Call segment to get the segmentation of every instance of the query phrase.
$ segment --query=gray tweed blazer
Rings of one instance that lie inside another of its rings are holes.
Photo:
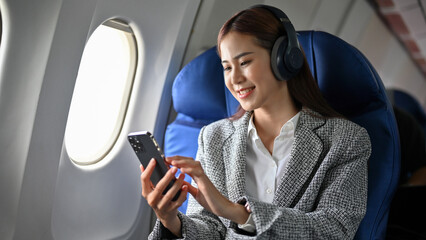
[[[259,201],[246,195],[245,185],[247,128],[251,113],[246,113],[241,119],[234,121],[226,119],[210,124],[202,129],[199,136],[199,147],[196,159],[200,161],[206,174],[221,193],[232,201],[244,204],[248,202],[251,208],[256,228],[256,234],[251,236],[237,228],[237,224],[227,219],[218,217],[204,209],[190,195],[187,214],[178,213],[182,223],[183,239],[209,240],[214,239],[352,239],[366,211],[367,191],[367,164],[371,150],[369,137],[365,129],[347,120],[335,118],[328,119],[312,116],[319,114],[305,108],[301,113],[295,133],[295,140],[286,172],[278,184],[272,204]],[[166,239],[175,238],[158,220],[149,239]]]

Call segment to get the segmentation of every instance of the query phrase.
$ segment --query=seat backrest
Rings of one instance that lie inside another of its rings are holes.
[[[367,213],[361,223],[355,238],[360,239],[385,239],[385,234],[390,204],[398,184],[400,161],[399,141],[396,122],[391,105],[382,82],[379,76],[371,64],[361,52],[346,42],[330,34],[323,32],[307,31],[300,32],[299,39],[304,50],[313,75],[326,99],[333,108],[351,120],[365,128],[369,134],[372,146],[372,153],[369,161]]]
[[[303,31],[298,33],[299,40],[305,52],[311,70],[325,98],[339,112],[368,130],[372,145],[372,152],[369,162],[369,175],[367,212],[356,235],[356,239],[383,239],[385,235],[389,207],[398,182],[399,164],[399,146],[397,129],[392,107],[386,95],[384,87],[379,76],[367,59],[355,48],[342,40],[328,33],[316,31]],[[223,77],[223,70],[215,48],[208,50],[183,68],[175,80],[173,88],[173,95],[174,107],[177,113],[176,120],[167,127],[165,139],[165,155],[183,155],[195,157],[197,146],[197,137],[201,127],[213,121],[230,116],[234,113],[238,104],[226,88]],[[180,210],[186,212],[186,206],[182,206]]]
[[[170,124],[167,127],[164,140],[164,152],[166,156],[171,156],[178,155],[192,157],[195,159],[198,146],[198,136],[201,128],[206,125],[215,121],[232,115],[238,107],[238,103],[232,95],[226,88],[224,84],[223,69],[215,47],[206,51],[186,65],[178,74],[173,84],[172,91],[173,106],[177,114],[176,119]],[[187,201],[178,209],[182,212],[186,213]],[[185,181],[191,182],[191,178],[186,175]]]
[[[390,99],[394,106],[395,106],[407,112],[413,116],[422,127],[425,134],[426,136],[426,114],[424,110],[420,104],[413,96],[406,92],[402,90],[396,89],[388,89],[387,92]]]

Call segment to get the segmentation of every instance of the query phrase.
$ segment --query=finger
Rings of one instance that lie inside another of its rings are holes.
[[[176,201],[175,206],[176,208],[180,207],[183,203],[184,202],[186,201],[187,197],[188,190],[188,186],[184,185],[182,185],[181,190],[180,196],[179,197]]]
[[[165,175],[163,177],[157,184],[154,189],[156,192],[162,195],[162,194],[166,188],[173,179],[175,179],[175,175],[177,171],[177,169],[178,168],[174,167],[170,169],[169,169]]]
[[[161,201],[160,201],[158,205],[159,209],[161,209],[169,205],[173,202],[172,200],[181,188],[183,183],[184,175],[185,174],[180,174],[179,176],[173,185],[167,192],[163,197]]]
[[[143,173],[141,174],[145,174],[145,176],[149,175],[149,177],[151,176],[155,168],[156,164],[156,162],[154,158],[152,158],[149,163],[147,167],[146,166],[146,170],[141,164],[141,170],[143,170]]]
[[[204,173],[204,171],[199,161],[190,161],[188,162],[176,164],[176,167],[180,168],[181,172],[189,175],[193,178],[202,176]]]
[[[142,173],[144,170],[144,168],[142,164],[140,164],[140,169]]]
[[[193,158],[187,157],[177,155],[175,156],[167,157],[165,158],[166,162],[168,162],[170,165],[175,159],[175,161],[184,160],[193,160]]]
[[[167,164],[171,164],[171,162],[173,159],[173,157],[165,157],[165,159],[164,159]]]
[[[141,173],[141,181],[142,191],[142,195],[146,198],[147,195],[152,191],[152,187],[153,185],[150,179],[154,169],[155,169],[156,161],[153,159],[152,159],[145,170]],[[141,169],[143,168],[142,166]]]
[[[171,164],[165,160],[167,159],[165,157],[163,160],[168,170],[172,167],[170,167]]]
[[[187,190],[195,199],[198,192],[198,189],[190,184],[186,182],[184,182],[183,186],[184,186],[189,190]]]
[[[198,162],[200,161],[196,161],[192,158],[182,158],[180,159],[171,159],[171,160],[170,164],[179,168],[186,167],[196,167]]]
[[[185,175],[180,173],[177,179],[173,185],[167,192],[164,196],[164,199],[169,200],[173,199],[176,194],[181,188],[183,184]]]

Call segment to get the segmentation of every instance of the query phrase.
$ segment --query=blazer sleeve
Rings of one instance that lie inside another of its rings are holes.
[[[178,211],[178,216],[182,224],[182,239],[195,240],[206,240],[225,239],[227,229],[220,219],[212,213],[206,210],[190,195],[188,201],[188,209],[186,215]],[[148,239],[177,239],[177,237],[172,234],[163,226],[159,220],[157,220],[153,230]],[[204,152],[203,134],[206,127],[202,127],[198,140],[198,150],[196,159],[203,163],[205,157]],[[193,186],[197,187],[195,181],[191,181]]]
[[[360,223],[366,212],[367,192],[367,163],[370,155],[371,149],[369,138],[365,129],[361,129],[347,144],[340,144],[339,149],[345,149],[342,154],[336,154],[332,151],[328,152],[323,161],[328,166],[322,180],[320,190],[316,198],[318,202],[315,209],[310,212],[303,212],[296,207],[292,208],[279,207],[275,205],[258,201],[249,197],[245,197],[240,200],[240,204],[244,204],[248,200],[258,234],[251,239],[271,239],[277,237],[284,239],[352,239],[354,236]],[[236,233],[234,238],[238,239],[240,235]],[[229,234],[235,233],[229,230]]]

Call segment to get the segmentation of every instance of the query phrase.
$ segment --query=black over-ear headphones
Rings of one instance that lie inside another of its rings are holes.
[[[255,5],[249,9],[258,8],[263,8],[271,12],[283,25],[288,36],[281,36],[277,38],[273,46],[271,54],[271,64],[272,70],[274,74],[278,80],[290,80],[299,72],[303,65],[303,61],[304,57],[297,38],[296,32],[292,24],[287,16],[284,12],[277,8],[271,6],[265,5]]]

